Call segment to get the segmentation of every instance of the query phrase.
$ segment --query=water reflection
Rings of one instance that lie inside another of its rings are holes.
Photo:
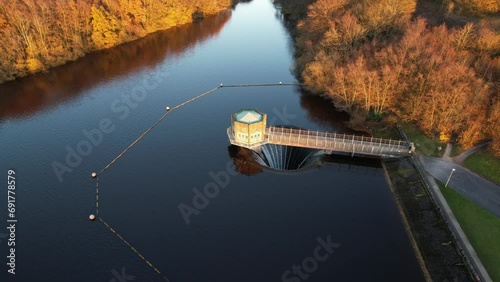
[[[255,175],[260,173],[264,170],[261,165],[258,161],[258,157],[256,155],[253,151],[246,148],[233,145],[228,146],[228,151],[229,155],[233,160],[235,166],[235,170],[240,173],[244,175],[250,176]]]
[[[324,164],[332,166],[334,171],[341,173],[346,172],[362,175],[377,175],[381,166],[379,159],[373,158],[352,157],[342,155],[328,154],[324,154],[318,150],[314,150],[280,145],[266,144],[267,148],[263,149],[258,152],[242,147],[231,145],[228,148],[228,152],[234,163],[236,171],[244,175],[250,176],[258,174],[262,172],[266,169],[276,172],[288,172],[301,171],[315,167],[319,167]],[[290,161],[289,165],[285,165]],[[275,156],[270,155],[275,154]]]
[[[300,103],[302,108],[306,109],[308,114],[308,119],[321,126],[324,130],[333,131],[337,131],[341,129],[346,133],[354,134],[358,132],[357,131],[347,128],[346,124],[348,123],[350,118],[348,114],[345,112],[340,111],[335,108],[332,102],[326,99],[319,96],[308,93],[302,89]]]
[[[105,81],[152,67],[169,58],[175,58],[199,43],[215,36],[219,33],[231,17],[233,13],[229,10],[216,15],[208,17],[197,23],[184,25],[165,31],[157,32],[139,40],[120,45],[116,47],[90,54],[79,60],[51,70],[46,73],[35,75],[9,82],[0,85],[0,120],[11,118],[30,116],[38,112],[52,107],[78,96],[86,89],[93,87]]]

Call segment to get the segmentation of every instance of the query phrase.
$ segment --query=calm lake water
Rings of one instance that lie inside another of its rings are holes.
[[[329,102],[302,94],[297,86],[224,88],[172,113],[132,149],[100,176],[100,216],[127,240],[172,281],[305,281],[388,281],[424,281],[379,161],[331,157],[320,166],[294,173],[282,173],[266,170],[248,176],[235,171],[234,148],[230,148],[226,133],[231,114],[242,108],[257,108],[267,113],[270,124],[298,126],[311,129],[345,132],[346,115],[335,112]],[[235,9],[197,23],[154,34],[138,41],[93,54],[47,73],[0,85],[0,172],[6,180],[8,169],[15,169],[17,178],[16,201],[16,276],[8,275],[6,264],[6,220],[1,223],[1,281],[164,281],[99,221],[90,222],[87,216],[95,212],[95,183],[89,174],[104,167],[163,114],[166,106],[174,106],[221,84],[296,82],[290,70],[293,66],[293,44],[278,11],[269,0],[255,0],[251,3],[239,4]],[[181,203],[193,207],[194,189],[202,190],[209,183],[224,187],[186,222],[179,209]],[[338,244],[330,255],[321,248],[322,262],[312,259],[321,240]],[[2,182],[0,191],[2,219],[6,219],[7,184]],[[302,275],[284,272],[304,263],[307,270]],[[144,86],[148,89],[136,100],[128,98]],[[55,174],[54,165],[66,166],[70,171]],[[80,159],[67,156],[73,150],[85,153]],[[86,136],[91,133],[96,139],[92,144]],[[98,139],[97,129],[107,131]]]

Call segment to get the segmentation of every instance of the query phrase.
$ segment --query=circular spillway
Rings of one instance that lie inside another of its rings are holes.
[[[258,156],[257,161],[264,166],[275,170],[284,171],[290,171],[303,169],[319,165],[323,155],[323,151],[319,150],[272,144],[264,144],[254,153]]]

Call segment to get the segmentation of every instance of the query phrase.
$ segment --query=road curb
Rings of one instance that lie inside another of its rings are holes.
[[[436,183],[432,175],[431,175],[424,169],[423,162],[419,154],[416,153],[410,158],[420,174],[420,177],[432,200],[444,219],[454,239],[455,243],[464,259],[475,280],[477,281],[492,282],[492,280],[488,273],[461,227],[443,195],[439,187]],[[405,133],[398,124],[396,127],[401,136],[407,141],[409,141]]]
[[[440,190],[434,179],[430,174],[426,172],[422,164],[421,155],[413,155],[411,158],[421,177],[434,203],[445,220],[449,228],[459,250],[473,275],[474,279],[478,281],[492,282],[492,280],[464,232]]]

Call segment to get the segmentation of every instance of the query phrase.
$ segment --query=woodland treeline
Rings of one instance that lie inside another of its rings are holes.
[[[33,0],[5,0],[0,2],[0,74],[0,83],[9,80],[35,73],[79,58],[92,51],[107,48],[142,37],[150,33],[193,21],[201,18],[205,15],[214,14],[229,7],[233,4],[231,0],[45,0],[41,1]]]
[[[500,99],[499,95],[500,67],[500,38],[499,29],[480,21],[450,28],[445,25],[430,27],[425,18],[413,17],[417,0],[318,0],[308,6],[307,15],[297,23],[296,43],[298,51],[296,71],[311,92],[323,95],[331,99],[337,109],[344,110],[355,116],[366,118],[384,118],[388,121],[400,120],[416,124],[429,135],[446,139],[456,137],[462,147],[467,148],[481,140],[492,138],[491,150],[496,156],[500,155]],[[488,10],[480,12],[498,12],[500,3],[495,0],[472,0],[463,2],[474,3],[475,12],[480,3]]]
[[[177,58],[197,44],[218,35],[232,16],[232,12],[228,10],[206,18],[198,24],[190,24],[179,26],[167,32],[162,32],[145,38],[87,55],[85,59],[53,69],[47,75],[27,77],[21,80],[0,85],[0,120],[12,118],[25,118],[37,113],[64,103],[79,96],[83,90],[88,89],[89,85],[95,85],[147,69],[155,68],[159,63]]]

